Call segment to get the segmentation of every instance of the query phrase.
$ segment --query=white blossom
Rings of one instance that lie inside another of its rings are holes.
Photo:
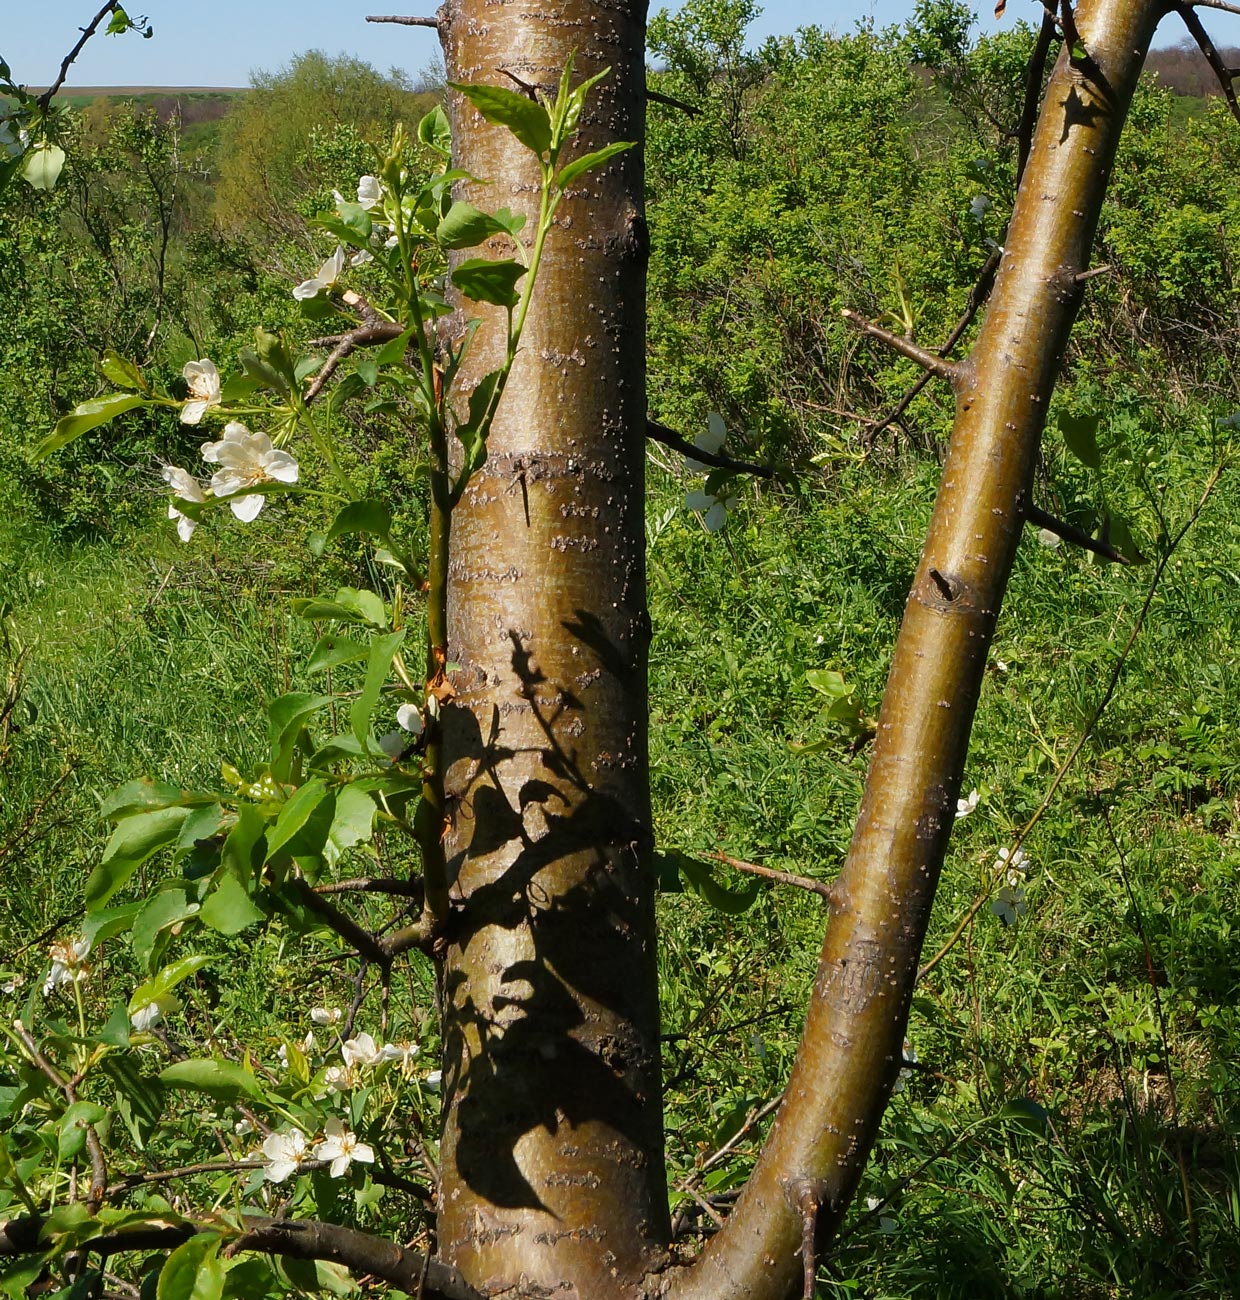
[[[352,1066],[331,1066],[325,1071],[324,1082],[328,1092],[344,1093],[352,1090],[358,1084],[357,1076]]]
[[[62,984],[79,981],[89,973],[90,967],[85,959],[89,954],[91,946],[89,939],[81,938],[72,940],[58,941],[51,945],[50,954],[52,961],[51,969],[44,982],[43,992],[46,997]]]
[[[301,1165],[311,1154],[304,1134],[295,1128],[286,1132],[270,1134],[263,1143],[261,1149],[268,1162],[265,1169],[265,1177],[272,1182],[282,1182],[297,1171]]]
[[[310,1010],[310,1018],[313,1024],[323,1027],[334,1025],[340,1022],[343,1013],[339,1007],[328,1008],[322,1007],[315,1007]]]
[[[15,133],[11,120],[0,121],[0,149],[10,158],[19,156],[24,152],[28,139],[28,134],[24,129]]]
[[[383,1059],[381,1049],[369,1033],[363,1032],[356,1035],[342,1045],[341,1054],[347,1066],[373,1066]]]
[[[359,180],[357,188],[357,202],[364,209],[369,211],[381,205],[383,201],[383,186],[379,179],[372,175],[364,175]]]
[[[1005,847],[1001,847],[998,851],[997,860],[995,866],[996,871],[1006,871],[1006,878],[1009,885],[1014,886],[1019,885],[1027,869],[1025,865],[1026,859],[1023,849],[1017,848],[1013,854]]]
[[[1000,918],[1004,925],[1010,927],[1015,925],[1019,916],[1024,915],[1027,910],[1024,889],[1005,884],[991,903],[991,911]]]
[[[161,472],[164,479],[172,488],[175,498],[201,504],[206,499],[203,487],[188,471],[172,465],[164,465]],[[168,518],[175,520],[179,537],[184,542],[188,542],[197,526],[197,521],[180,511],[173,501],[168,504]]]
[[[247,1136],[255,1131],[255,1125],[249,1118],[243,1116],[240,1120],[236,1121],[233,1126],[235,1134],[241,1137]]]
[[[226,497],[266,482],[294,483],[298,481],[299,469],[297,462],[288,452],[274,448],[266,433],[252,433],[244,424],[234,421],[226,425],[222,440],[202,445],[202,455],[206,462],[223,466],[212,476],[211,487],[217,497]],[[266,504],[264,495],[251,493],[229,503],[236,518],[244,522],[252,521]]]
[[[892,1217],[880,1213],[878,1217],[879,1231],[886,1236],[895,1233],[898,1225]],[[873,1212],[879,1210],[885,1203],[882,1199],[875,1197],[866,1197],[866,1207],[868,1211]]]
[[[130,1022],[133,1029],[140,1032],[147,1031],[167,1016],[180,1010],[181,1004],[177,997],[169,993],[155,998],[130,1014]]]
[[[710,531],[717,531],[725,525],[728,513],[736,507],[738,500],[734,495],[717,495],[700,488],[686,494],[684,504],[687,509],[702,514],[705,527]]]
[[[375,1158],[373,1150],[370,1146],[359,1141],[356,1134],[347,1129],[340,1119],[333,1117],[325,1123],[325,1137],[315,1148],[316,1159],[330,1161],[330,1176],[339,1178],[346,1172],[351,1162],[373,1163]]]
[[[969,210],[971,216],[980,223],[982,221],[987,211],[993,206],[991,200],[985,194],[979,194],[972,199]]]
[[[219,373],[214,363],[206,358],[187,362],[181,371],[189,386],[190,399],[183,406],[180,417],[182,423],[193,425],[199,424],[208,408],[221,404],[221,382]]]
[[[333,255],[322,264],[315,276],[297,285],[292,292],[295,299],[306,300],[315,298],[331,289],[335,286],[344,270],[346,258],[343,247],[338,245]]]
[[[957,802],[956,821],[963,820],[972,814],[979,805],[980,796],[978,789],[973,789],[966,798],[959,798]]]
[[[374,260],[373,254],[369,250],[362,249],[353,253],[349,258],[349,267],[357,267],[368,263]]]
[[[707,418],[707,430],[697,434],[694,441],[694,447],[711,455],[718,455],[722,449],[727,437],[726,425],[721,415],[711,410]],[[698,461],[691,456],[685,455],[686,462],[691,468],[698,469],[709,468],[702,462]]]
[[[424,1081],[426,1087],[432,1091],[438,1091],[442,1084],[442,1070],[436,1069],[428,1073]]]

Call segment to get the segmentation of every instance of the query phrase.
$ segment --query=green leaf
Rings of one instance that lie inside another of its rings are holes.
[[[269,737],[272,755],[270,770],[273,779],[279,782],[287,781],[293,752],[299,735],[307,719],[332,702],[331,697],[300,692],[293,692],[277,698],[268,706],[269,722]]]
[[[137,987],[129,1002],[129,1010],[131,1015],[139,1009],[164,996],[186,979],[191,977],[215,959],[209,954],[191,954],[165,967],[154,976]]]
[[[301,830],[318,804],[327,796],[328,792],[325,782],[320,779],[315,779],[301,786],[284,806],[274,826],[267,835],[267,862]]]
[[[552,142],[551,123],[546,107],[525,95],[499,87],[483,85],[464,85],[453,83],[452,88],[463,94],[489,123],[507,127],[518,140],[540,157],[548,151]]]
[[[359,248],[368,247],[373,227],[373,221],[368,211],[355,202],[346,200],[337,205],[338,220],[326,216],[319,218],[318,224],[323,225],[345,241]]]
[[[306,665],[306,673],[313,673],[364,658],[369,654],[369,647],[365,644],[337,634],[329,634],[320,638],[313,649]]]
[[[1097,470],[1101,468],[1101,458],[1096,437],[1101,418],[1097,415],[1074,415],[1068,412],[1061,412],[1058,417],[1058,425],[1068,449],[1079,461],[1088,467]]]
[[[238,809],[238,819],[226,839],[222,850],[220,871],[231,876],[240,884],[248,888],[255,874],[254,849],[266,830],[267,822],[258,808],[251,804],[241,804]]]
[[[33,460],[40,461],[88,431],[108,422],[120,415],[144,404],[144,399],[138,394],[113,392],[80,404],[70,413],[59,420],[52,433],[38,444],[32,455]]]
[[[102,906],[125,884],[136,869],[157,851],[175,840],[190,810],[182,807],[171,807],[125,817],[119,821],[108,842],[101,861],[88,878],[85,888],[85,901],[88,911]]]
[[[420,142],[447,158],[451,157],[451,130],[446,114],[441,106],[437,105],[420,120],[417,129],[417,136]]]
[[[387,507],[379,500],[363,500],[349,503],[338,512],[326,535],[325,539],[329,542],[341,536],[356,533],[367,533],[382,537],[387,535],[391,527],[391,518]]]
[[[520,301],[515,286],[526,271],[525,267],[510,259],[492,261],[485,259],[468,259],[457,266],[453,271],[451,277],[454,284],[465,296],[475,302],[485,302],[510,309],[515,307]]]
[[[182,807],[213,802],[213,796],[193,794],[173,785],[144,778],[130,781],[113,792],[103,801],[100,811],[105,820],[114,821],[137,812],[148,811],[177,806]]]
[[[108,1053],[100,1062],[99,1067],[114,1085],[116,1107],[134,1139],[139,1150],[143,1150],[147,1141],[155,1131],[162,1114],[165,1098],[164,1086],[157,1078],[142,1073],[135,1054]],[[128,1027],[128,1014],[123,1006],[122,1013]]]
[[[635,142],[615,142],[600,149],[581,156],[561,169],[557,175],[557,182],[562,190],[575,179],[586,172],[601,166],[615,156],[635,146]]]
[[[146,905],[145,899],[112,908],[87,912],[82,928],[82,935],[91,945],[92,949],[107,940],[130,930],[136,917]]]
[[[328,837],[325,855],[330,866],[350,848],[359,843],[369,842],[372,837],[374,820],[377,810],[375,802],[366,792],[351,784],[340,789],[337,794],[335,810]]]
[[[159,941],[163,932],[195,915],[199,910],[198,904],[190,900],[184,888],[163,888],[148,900],[133,924],[130,942],[136,958],[143,969],[149,969],[157,949],[167,947]]]
[[[220,1238],[210,1233],[202,1233],[184,1242],[171,1252],[160,1273],[156,1293],[156,1300],[220,1300],[224,1282],[224,1268],[219,1258]]]
[[[68,1107],[59,1121],[58,1136],[58,1152],[61,1160],[71,1160],[79,1156],[85,1147],[86,1137],[85,1126],[100,1123],[107,1114],[106,1108],[91,1101],[78,1101]]]
[[[227,936],[232,936],[265,919],[265,913],[254,904],[243,885],[233,875],[224,873],[216,889],[206,899],[201,907],[200,918],[203,923],[217,932]]]
[[[215,1059],[194,1059],[174,1063],[161,1071],[159,1079],[164,1086],[174,1089],[183,1089],[203,1092],[219,1100],[235,1102],[246,1096],[256,1099],[262,1097],[262,1089],[252,1074],[234,1062]]]
[[[1035,1101],[1029,1098],[1020,1098],[1007,1102],[998,1113],[998,1118],[1012,1120],[1024,1127],[1040,1135],[1046,1134],[1049,1117],[1049,1112]]]
[[[149,386],[135,363],[123,357],[113,349],[107,349],[100,360],[100,368],[105,377],[120,389],[149,393]]]
[[[63,168],[66,156],[63,149],[47,141],[40,141],[30,146],[25,153],[19,173],[36,191],[50,192],[55,186]]]
[[[805,672],[806,683],[814,690],[832,700],[845,699],[852,695],[854,689],[847,684],[842,674],[836,670],[815,669]]]
[[[383,602],[375,593],[364,589],[339,588],[331,600],[315,598],[293,600],[290,606],[296,616],[309,620],[328,618],[347,622],[364,623],[381,628],[388,626],[388,619]]]
[[[372,716],[383,686],[387,679],[394,655],[404,639],[405,628],[395,632],[376,638],[372,644],[366,674],[361,692],[350,708],[350,723],[354,735],[361,745],[366,745],[370,733]]]
[[[476,247],[494,234],[508,234],[507,227],[493,217],[464,201],[456,201],[441,221],[436,234],[436,238],[441,247],[448,250],[455,250]]]

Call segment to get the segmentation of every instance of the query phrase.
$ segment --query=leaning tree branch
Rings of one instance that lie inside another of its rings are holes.
[[[1232,82],[1240,74],[1240,70],[1229,69],[1224,62],[1216,46],[1190,4],[1180,1],[1173,5],[1174,10],[1182,19],[1215,73],[1223,93],[1236,120],[1240,122],[1240,106]]]
[[[256,1252],[306,1260],[323,1260],[338,1263],[357,1275],[370,1275],[423,1300],[484,1300],[483,1295],[468,1284],[456,1269],[383,1238],[343,1226],[310,1220],[277,1219],[242,1215],[239,1234],[235,1224],[223,1218],[118,1231],[87,1240],[77,1249],[106,1258],[123,1253],[169,1249],[207,1230],[233,1236],[226,1253]],[[44,1248],[39,1238],[46,1220],[33,1216],[0,1223],[0,1257],[28,1256]]]
[[[1018,155],[1016,182],[1018,187],[1029,157],[1041,94],[1046,62],[1056,31],[1056,23],[1053,15],[1048,11],[1043,14],[1041,25],[1033,53],[1027,71],[1024,100],[1017,129]]]
[[[739,1201],[693,1265],[669,1276],[667,1300],[780,1300],[803,1286],[803,1216],[796,1197],[805,1186],[821,1192],[813,1243],[820,1252],[837,1230],[860,1179],[898,1073],[919,958],[952,827],[972,726],[1000,607],[1018,550],[1049,401],[1084,289],[1073,273],[1086,269],[1125,115],[1163,6],[1162,0],[1082,0],[1074,16],[1090,57],[1073,60],[1071,47],[1062,50],[1050,80],[987,312],[968,359],[957,367],[925,354],[912,359],[955,371],[956,416],[935,507],[896,643],[854,836],[839,876],[802,1036],[782,1107]]]
[[[646,436],[671,448],[689,459],[705,465],[773,480],[778,476],[773,466],[740,461],[719,453],[712,453],[699,448],[679,434],[657,421],[647,418]]]
[[[1046,512],[1031,503],[1026,506],[1026,521],[1029,525],[1041,528],[1052,533],[1070,543],[1081,547],[1109,561],[1123,565],[1131,565],[1133,561],[1105,541],[1093,537],[1083,530]]]
[[[666,106],[676,108],[691,117],[699,116],[701,109],[677,98],[647,87],[646,92],[646,99]]]
[[[391,962],[380,941],[371,933],[316,891],[300,876],[291,878],[290,883],[300,902],[334,931],[354,947],[362,958],[385,969]]]
[[[708,851],[703,855],[742,872],[779,883],[790,885],[817,894],[828,906],[832,903],[834,895],[830,884],[797,874],[768,867],[735,858],[719,851]]]
[[[87,26],[80,29],[82,33],[81,37],[62,61],[59,73],[55,81],[36,101],[41,111],[46,112],[52,99],[64,85],[69,69],[80,54],[86,44],[96,32],[101,22],[108,14],[113,13],[120,7],[120,0],[109,0],[98,12]]]

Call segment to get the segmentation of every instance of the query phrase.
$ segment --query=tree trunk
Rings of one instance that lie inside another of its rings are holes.
[[[838,883],[803,1038],[784,1102],[760,1160],[732,1216],[674,1288],[674,1300],[781,1300],[802,1287],[802,1242],[807,1214],[816,1217],[819,1248],[837,1227],[858,1182],[897,1072],[922,942],[950,831],[988,649],[1029,503],[1032,470],[1061,355],[1078,307],[1092,241],[1126,111],[1162,6],[1147,0],[1081,0],[1074,13],[1080,41],[1074,58],[1067,40],[1051,80],[983,326],[968,360],[951,368],[958,410],[936,506],[896,646],[854,839]]]
[[[649,632],[644,576],[645,270],[642,151],[637,147],[583,178],[558,211],[515,369],[489,442],[489,457],[453,513],[449,574],[449,657],[457,697],[444,708],[452,908],[443,969],[446,1098],[438,1227],[440,1255],[480,1289],[519,1285],[532,1293],[604,1299],[638,1287],[667,1238],[667,1201],[662,1149],[659,1037],[647,758],[646,673]],[[645,4],[635,0],[606,5],[567,0],[548,10],[451,0],[441,13],[449,81],[554,89],[570,56],[575,56],[574,82],[610,66],[611,74],[590,96],[576,150],[643,137]],[[530,154],[451,95],[458,165],[486,182],[460,185],[458,194],[483,208],[537,213],[538,175]],[[483,318],[461,378],[460,398],[502,359],[502,313],[466,302],[456,320]]]

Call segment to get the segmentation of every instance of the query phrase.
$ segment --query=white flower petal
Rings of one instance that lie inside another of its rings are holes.
[[[718,500],[706,511],[704,518],[704,525],[708,531],[717,531],[723,527],[727,520],[728,506],[724,501]]]
[[[189,425],[196,425],[200,423],[207,409],[212,403],[202,399],[194,399],[186,402],[180,414],[180,422]]]
[[[265,504],[265,496],[258,494],[252,494],[230,501],[230,507],[235,517],[242,522],[252,522],[262,510]]]
[[[420,735],[424,729],[424,721],[421,713],[417,706],[410,704],[404,704],[397,709],[396,718],[397,723],[400,728],[415,735]]]
[[[327,289],[327,283],[316,277],[302,282],[292,289],[292,296],[298,300],[308,300],[317,297]]]
[[[299,476],[299,465],[293,456],[284,450],[270,450],[261,457],[261,468],[267,478],[286,483],[297,483]]]
[[[687,493],[684,500],[684,506],[691,511],[704,512],[710,509],[718,501],[715,497],[701,489],[697,489]]]

